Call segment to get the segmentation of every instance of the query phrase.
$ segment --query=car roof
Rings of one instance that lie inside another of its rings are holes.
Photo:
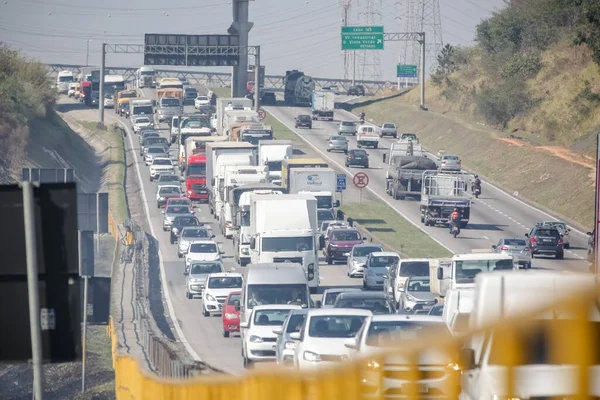
[[[181,192],[181,187],[177,185],[168,184],[166,185],[162,185],[161,184],[160,189],[169,188],[176,188],[180,190]],[[156,158],[159,159],[161,158]],[[179,197],[178,199],[180,199]]]
[[[330,293],[335,293],[352,292],[361,291],[363,290],[359,287],[332,287],[334,288],[329,288],[324,291],[323,294]]]
[[[329,308],[325,309],[309,309],[308,316],[353,316],[364,316],[368,317],[373,315],[371,311],[362,309],[344,308]]]
[[[199,240],[195,240],[191,241],[190,245],[193,244],[215,244],[216,246],[216,242],[212,240],[208,239],[197,239]]]
[[[385,252],[374,252],[370,253],[370,256],[373,257],[386,257],[395,256],[400,257],[400,255],[398,253],[394,252],[389,252],[383,251]]]
[[[289,310],[302,309],[302,307],[298,305],[276,304],[273,304],[269,305],[258,305],[253,307],[253,310],[284,310]]]
[[[364,291],[356,292],[352,291],[354,292],[345,292],[341,293],[338,297],[338,299],[343,298],[341,299],[351,298],[349,299],[364,298],[382,298],[387,299],[387,297],[386,293],[382,292]]]
[[[379,315],[375,315],[371,317],[371,322],[400,321],[406,321],[429,322],[439,322],[443,323],[443,320],[441,316],[436,316],[420,314],[381,314]]]
[[[208,278],[212,278],[231,277],[238,277],[243,278],[243,276],[241,273],[231,272],[222,272],[220,273],[213,273],[208,275]]]
[[[153,160],[153,162],[157,160],[166,160],[173,161],[169,158],[165,157],[154,157]],[[177,187],[181,188],[178,186],[177,186]],[[162,187],[164,187],[163,185]]]
[[[353,248],[370,247],[378,247],[383,248],[383,246],[379,244],[371,243],[362,243],[357,245],[353,246]]]

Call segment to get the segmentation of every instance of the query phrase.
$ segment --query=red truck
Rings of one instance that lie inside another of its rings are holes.
[[[188,198],[193,201],[202,202],[208,202],[208,191],[206,185],[206,154],[193,154],[188,157],[185,169],[185,175],[186,193]]]

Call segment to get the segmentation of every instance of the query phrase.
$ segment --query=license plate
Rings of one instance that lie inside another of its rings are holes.
[[[272,348],[273,351],[276,351],[276,345],[273,345]]]
[[[550,239],[543,239],[544,244],[545,243],[549,243],[553,241]]]
[[[208,193],[204,190],[200,190],[196,192],[199,194],[204,194]]]
[[[343,253],[344,256],[349,256],[350,253],[348,251],[347,253]]]
[[[417,393],[428,393],[428,385],[421,384],[417,384],[416,387]],[[407,394],[408,393],[411,391],[411,385],[409,384],[403,384],[401,388],[402,392]]]

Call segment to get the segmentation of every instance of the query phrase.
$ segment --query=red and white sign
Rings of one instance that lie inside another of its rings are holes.
[[[262,109],[257,110],[258,116],[260,120],[264,120],[266,117],[266,112]]]
[[[361,189],[366,188],[369,182],[369,178],[368,175],[363,172],[358,172],[360,173],[355,174],[353,178],[353,182],[356,187]]]

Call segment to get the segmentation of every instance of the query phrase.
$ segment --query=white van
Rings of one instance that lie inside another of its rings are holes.
[[[380,139],[377,127],[369,125],[359,125],[356,138],[357,142],[357,148],[366,147],[378,148],[379,140]]]
[[[536,270],[538,271],[505,271],[479,274],[476,278],[473,307],[469,325],[470,329],[479,329],[490,325],[502,318],[512,317],[540,310],[566,298],[576,296],[578,292],[599,291],[599,278],[593,274],[564,271]],[[552,361],[550,338],[541,330],[533,328],[529,330],[520,330],[518,340],[522,345],[522,361],[514,370],[514,393],[510,393],[510,398],[573,398],[577,393],[578,368],[569,364],[559,364]],[[462,389],[466,399],[474,400],[485,399],[505,399],[509,394],[503,377],[507,376],[507,369],[500,355],[505,353],[507,349],[501,347],[491,331],[476,335],[467,342],[463,353],[464,369],[462,375]],[[539,314],[536,319],[558,331],[568,332],[573,323],[572,315],[564,310]],[[600,396],[600,364],[597,351],[590,350],[593,358],[590,370],[589,396]],[[596,336],[600,325],[599,305],[595,304],[590,307],[589,320],[594,326],[590,328]],[[564,352],[578,347],[568,339],[564,339]]]
[[[58,93],[62,94],[66,94],[68,93],[69,85],[70,83],[74,82],[74,76],[72,71],[60,71],[57,76],[56,85]]]
[[[295,263],[267,263],[263,264],[249,264],[247,273],[242,290],[242,297],[240,315],[240,322],[247,322],[252,310],[255,305],[281,304],[289,304],[291,303],[305,307],[309,307],[310,303],[310,295],[307,276],[301,264]]]

